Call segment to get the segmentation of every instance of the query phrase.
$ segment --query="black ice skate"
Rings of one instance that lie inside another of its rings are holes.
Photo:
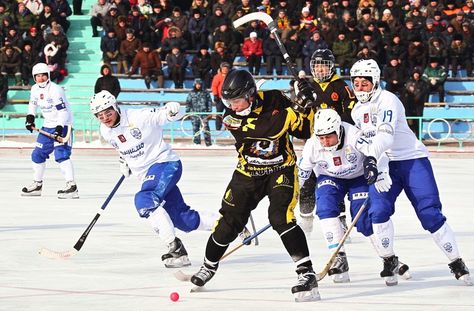
[[[188,258],[188,254],[183,244],[179,238],[175,237],[175,240],[171,242],[168,246],[169,251],[165,254],[163,254],[161,258],[164,263],[165,267],[170,268],[178,268],[192,265]]]
[[[213,265],[205,262],[200,268],[200,270],[195,274],[191,277],[191,282],[195,285],[199,287],[201,287],[205,285],[208,281],[212,279],[216,272],[218,267],[218,264]]]
[[[41,196],[42,188],[42,181],[32,181],[34,182],[30,185],[22,188],[21,196]]]
[[[60,199],[75,199],[79,198],[79,196],[77,186],[75,182],[73,181],[68,181],[65,188],[57,192],[59,200]]]
[[[384,267],[382,271],[380,272],[380,276],[384,279],[387,286],[394,286],[398,284],[398,281],[397,276],[399,272],[399,264],[398,257],[394,255],[391,255],[393,256],[383,258]]]
[[[297,269],[298,276],[298,280],[297,285],[293,286],[291,290],[295,298],[295,302],[303,302],[321,300],[320,295],[318,290],[318,286],[317,282],[316,275],[312,268],[302,267]]]
[[[334,283],[343,283],[350,282],[349,273],[348,274],[349,268],[347,258],[345,252],[339,252],[336,257],[331,267],[328,272],[328,274],[333,277],[332,278]]]
[[[409,270],[409,266],[400,261],[399,260],[398,271],[398,275],[402,277],[402,278],[406,280],[411,278],[411,275]]]
[[[448,265],[451,270],[451,274],[452,272],[458,281],[459,280],[463,281],[466,285],[471,286],[473,285],[473,282],[470,276],[470,275],[469,271],[464,262],[460,257],[449,264]]]

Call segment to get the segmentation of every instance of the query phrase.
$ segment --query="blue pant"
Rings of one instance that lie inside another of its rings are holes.
[[[153,164],[149,169],[142,185],[141,189],[135,196],[135,205],[140,217],[147,218],[165,200],[164,208],[173,222],[174,226],[180,230],[187,232],[194,230],[199,226],[200,220],[199,213],[193,210],[185,203],[180,191],[176,184],[180,179],[182,172],[182,166],[181,161],[170,161],[172,162],[157,163]]]
[[[50,154],[54,151],[54,156],[56,162],[60,163],[69,159],[71,154],[72,147],[71,144],[71,140],[64,144],[57,143],[51,138],[42,134],[39,134],[36,142],[36,146],[32,153],[31,157],[33,162],[38,164],[43,163],[48,159]],[[55,128],[48,128],[42,127],[42,131],[43,130],[49,133],[54,133]],[[62,136],[65,136],[68,130],[68,126],[65,126],[63,130]]]
[[[397,198],[403,189],[415,210],[416,214],[424,229],[432,233],[436,232],[445,223],[446,218],[442,213],[442,205],[440,201],[438,190],[429,158],[419,158],[419,159],[396,161],[389,161],[390,176],[393,183],[389,192],[378,193],[374,186],[370,186],[369,191],[370,202],[369,213],[373,223],[383,223],[387,221],[394,212],[396,198]]]
[[[362,205],[367,197],[368,189],[367,183],[363,176],[352,179],[342,179],[323,175],[317,177],[316,202],[316,213],[319,219],[335,218],[339,216],[340,212],[339,204],[344,201],[345,194],[348,194],[348,198],[350,202],[350,211],[352,218],[356,215]],[[362,233],[365,236],[370,236],[373,232],[371,222],[368,216],[367,208],[361,215],[355,225],[358,231]]]

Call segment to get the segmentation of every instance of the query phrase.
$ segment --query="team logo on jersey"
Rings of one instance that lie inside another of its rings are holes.
[[[388,248],[388,247],[390,243],[390,239],[388,238],[382,238],[381,241],[381,243],[384,248]]]
[[[342,162],[341,157],[337,156],[338,157],[333,157],[333,162],[335,166],[341,166],[342,164]]]
[[[260,157],[268,158],[273,156],[278,153],[279,148],[279,144],[278,140],[273,141],[269,141],[265,140],[266,141],[260,141],[254,142],[250,148],[250,152]]]
[[[121,135],[118,135],[118,139],[119,139],[121,143],[125,143],[127,141],[124,135],[123,134],[119,134]]]
[[[114,149],[118,149],[118,144],[113,140],[111,140],[110,143]]]
[[[142,135],[141,131],[137,128],[132,128],[131,130],[130,128],[130,133],[135,139],[140,140],[142,137]]]
[[[364,113],[363,119],[364,121],[364,123],[369,123],[369,114],[368,113]]]
[[[345,150],[345,157],[347,161],[351,163],[355,163],[357,160],[357,155],[348,145]]]
[[[377,123],[377,114],[373,113],[375,114],[371,114],[371,123],[374,125],[378,124]]]
[[[319,161],[315,163],[317,164],[316,165],[320,167],[322,169],[327,169],[329,165],[328,164],[326,161]]]
[[[337,101],[339,100],[339,96],[336,92],[332,92],[331,95],[331,99],[336,102]]]
[[[40,99],[43,100],[44,99],[44,95],[42,92],[40,95]]]
[[[453,247],[451,243],[449,241],[447,244],[446,242],[443,246],[444,250],[449,253],[451,253],[453,251]]]

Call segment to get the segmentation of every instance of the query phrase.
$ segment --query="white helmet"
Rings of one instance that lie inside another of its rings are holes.
[[[350,75],[352,86],[354,90],[355,95],[360,102],[365,103],[369,101],[376,92],[380,90],[380,76],[381,72],[379,67],[376,61],[372,59],[361,59],[354,63],[354,64],[350,70]],[[355,91],[353,83],[354,79],[358,77],[362,77],[366,78],[372,82],[373,86],[372,90],[369,92]]]
[[[44,63],[37,63],[37,64],[33,66],[32,71],[33,80],[41,87],[43,88],[47,85],[50,80],[50,71],[48,65]],[[44,82],[38,83],[36,81],[35,76],[38,74],[47,74],[48,78],[48,80]]]
[[[341,118],[335,110],[327,108],[329,109],[319,109],[316,113],[314,119],[314,132],[316,136],[327,135],[335,132],[338,138],[338,143],[333,146],[329,147],[324,147],[325,150],[330,151],[335,151],[338,147],[340,143],[341,129]]]
[[[120,113],[119,109],[118,109],[115,96],[110,93],[110,92],[106,90],[102,90],[94,95],[91,99],[90,104],[90,108],[91,112],[95,115],[98,113],[111,107],[116,111]]]

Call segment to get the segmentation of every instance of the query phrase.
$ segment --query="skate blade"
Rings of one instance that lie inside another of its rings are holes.
[[[333,282],[336,283],[346,283],[350,282],[350,278],[348,272],[342,272],[344,273],[336,274],[332,275]]]
[[[313,288],[313,289],[309,291],[305,291],[294,293],[295,302],[306,302],[322,300],[319,293],[318,288]]]
[[[79,197],[78,193],[76,192],[74,193],[62,194],[58,194],[58,199],[78,199]]]
[[[41,196],[41,192],[35,192],[27,193],[23,192],[22,191],[21,196],[30,197]]]
[[[458,279],[464,282],[465,284],[465,285],[469,286],[473,286],[474,284],[470,276],[470,274],[466,274],[462,276]]]
[[[398,283],[397,277],[395,276],[387,276],[389,277],[384,277],[384,279],[387,287],[388,286],[396,286]]]
[[[189,261],[188,256],[185,255],[178,258],[169,258],[164,261],[164,264],[166,268],[180,268],[188,266],[191,266],[191,262]]]

